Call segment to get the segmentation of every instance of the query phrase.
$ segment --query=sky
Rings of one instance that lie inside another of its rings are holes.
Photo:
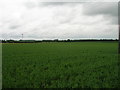
[[[0,0],[0,39],[13,39],[18,40],[22,38],[22,33],[23,35],[23,39],[32,39],[41,40],[46,39],[44,40],[51,39],[98,39],[96,38],[103,39],[118,39],[118,2],[93,2],[89,0],[86,0],[90,2],[86,2],[82,0],[79,2],[42,2],[39,0]]]

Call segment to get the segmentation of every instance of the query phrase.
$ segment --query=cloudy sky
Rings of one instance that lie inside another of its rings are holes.
[[[114,39],[118,38],[118,3],[116,2],[66,2],[40,2],[40,0],[0,0],[0,39],[17,39],[17,40],[21,39],[21,34],[25,35],[24,36],[24,39],[51,39],[82,39],[87,38],[85,39],[92,38],[94,39],[99,38],[107,38]]]

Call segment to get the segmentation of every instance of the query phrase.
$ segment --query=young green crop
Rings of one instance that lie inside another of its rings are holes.
[[[19,43],[9,44],[2,44],[3,54],[2,60],[3,78],[3,88],[111,88],[118,87],[118,53],[117,55],[118,49],[117,51],[118,43],[116,42],[66,42],[50,43],[45,42],[47,43],[28,43],[30,44],[25,43],[17,44]]]

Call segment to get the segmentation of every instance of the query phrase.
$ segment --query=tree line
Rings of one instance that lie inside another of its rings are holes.
[[[69,39],[65,40],[61,40],[55,39],[53,40],[1,40],[3,44],[4,43],[34,43],[47,42],[84,42],[88,41],[86,42],[91,41],[118,41],[118,39],[112,40],[114,39],[98,39],[100,40],[96,39],[92,39],[78,40],[71,40]]]

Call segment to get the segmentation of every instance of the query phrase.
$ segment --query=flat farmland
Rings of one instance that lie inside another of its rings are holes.
[[[110,41],[112,42],[52,42],[32,43],[3,43],[2,46],[2,77],[3,81],[2,83],[3,88],[111,88],[118,87],[118,53],[118,42]]]

